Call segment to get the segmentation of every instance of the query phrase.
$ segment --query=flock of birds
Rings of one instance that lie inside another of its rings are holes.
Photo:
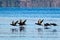
[[[20,29],[20,33],[23,29],[24,30],[23,24],[24,25],[26,25],[26,22],[27,20],[22,21],[21,19],[20,22],[16,21],[17,22],[11,21],[13,22],[9,25],[16,26],[18,26],[15,24],[19,24],[20,27],[21,25]],[[57,24],[55,23],[45,23],[44,25],[45,29],[49,29],[49,27],[48,26],[54,25],[52,26],[57,26]],[[45,20],[43,19],[44,20],[39,19],[37,23],[34,24],[38,25],[42,25],[42,22]],[[12,29],[12,32],[14,32],[14,30],[17,31],[15,30],[17,29]],[[38,28],[38,32],[39,31],[42,29]],[[54,31],[56,31],[55,29]]]

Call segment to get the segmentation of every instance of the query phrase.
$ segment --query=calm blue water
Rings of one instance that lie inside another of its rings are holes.
[[[0,8],[0,17],[33,17],[31,18],[36,17],[40,17],[45,18],[43,17],[55,18],[60,18],[60,8]],[[51,16],[51,14],[52,14],[52,15]]]
[[[60,38],[60,8],[32,8],[34,9],[30,8],[0,8],[0,40],[59,40]],[[14,21],[18,20],[19,22],[20,19],[24,19],[23,20],[27,19],[26,25],[23,27],[25,27],[25,31],[20,32],[19,29],[20,25],[19,27],[18,23],[16,27],[15,25],[15,27],[10,25],[10,24],[14,19]],[[55,23],[59,25],[57,26],[49,26],[50,29],[44,29],[44,23]],[[41,26],[37,25],[34,24],[39,20],[37,19],[44,19],[44,20]],[[17,32],[13,32],[13,34],[11,30],[13,28],[16,28],[17,30]],[[38,30],[36,29],[41,28],[41,30],[39,33]],[[58,30],[55,32],[53,32],[54,29]]]

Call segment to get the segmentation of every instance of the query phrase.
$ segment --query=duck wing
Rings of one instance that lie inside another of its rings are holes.
[[[26,20],[24,20],[23,24],[25,24]]]
[[[42,23],[44,21],[42,20],[40,23]]]
[[[17,21],[14,23],[17,24],[19,22]]]

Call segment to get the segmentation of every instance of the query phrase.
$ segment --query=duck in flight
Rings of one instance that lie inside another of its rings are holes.
[[[25,25],[26,20],[22,21],[21,19],[20,22],[17,24],[21,25]]]
[[[50,24],[49,23],[45,23],[44,26],[50,26]]]
[[[56,26],[58,25],[54,23],[50,23],[50,25]]]
[[[17,26],[15,25],[19,22],[18,21],[14,22],[14,21],[11,22],[13,23],[9,25],[15,26]]]
[[[37,24],[36,22],[35,24],[40,25],[42,24],[43,20],[39,19]]]
[[[48,25],[49,26],[52,26],[48,23],[45,23],[44,25],[45,29],[49,29]]]

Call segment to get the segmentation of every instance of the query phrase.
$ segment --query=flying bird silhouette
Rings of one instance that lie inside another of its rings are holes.
[[[43,20],[39,19],[37,24],[36,22],[35,24],[40,25],[42,24]]]
[[[20,22],[17,24],[21,25],[25,25],[26,20],[22,21],[21,19]]]
[[[19,22],[18,21],[14,22],[14,21],[11,22],[13,23],[9,25],[15,26],[17,26],[15,25]]]

